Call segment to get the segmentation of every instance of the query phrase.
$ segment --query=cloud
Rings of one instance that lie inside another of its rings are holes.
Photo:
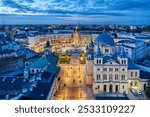
[[[85,18],[90,17],[96,18],[99,17],[103,17],[107,18],[114,17],[119,19],[120,17],[124,18],[125,17],[133,17],[134,15],[134,18],[142,16],[144,17],[148,17],[149,16],[150,8],[150,1],[148,0],[0,0],[0,14],[6,14],[29,15],[46,15],[60,17],[64,16],[69,17],[76,17],[76,16]]]

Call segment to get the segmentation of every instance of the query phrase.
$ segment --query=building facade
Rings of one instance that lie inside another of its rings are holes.
[[[96,38],[94,42],[91,41],[87,47],[86,58],[86,83],[93,86],[93,93],[96,94],[100,94],[103,92],[116,92],[125,93],[127,94],[130,89],[133,88],[141,90],[142,88],[142,84],[140,81],[140,71],[138,68],[126,54],[123,46],[119,46],[119,51],[117,54],[116,45],[113,38],[107,34],[103,33]]]

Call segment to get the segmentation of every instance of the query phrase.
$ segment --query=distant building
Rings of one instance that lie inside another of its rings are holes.
[[[30,47],[34,46],[40,42],[39,36],[37,35],[30,36],[32,35],[28,36],[28,42],[29,46],[32,46]]]
[[[122,45],[124,47],[126,55],[134,61],[139,60],[140,60],[146,57],[146,45],[144,41],[132,39],[127,39],[129,40],[122,40],[117,43],[118,47],[117,50],[119,53],[119,48],[120,50],[119,46]]]

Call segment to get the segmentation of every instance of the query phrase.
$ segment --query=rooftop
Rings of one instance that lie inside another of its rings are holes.
[[[103,33],[104,34],[100,34],[95,40],[95,43],[100,45],[103,46],[109,45],[110,46],[114,46],[115,44],[114,40],[110,35]]]

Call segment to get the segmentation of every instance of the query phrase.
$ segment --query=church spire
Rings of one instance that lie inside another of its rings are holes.
[[[98,43],[97,51],[96,52],[96,56],[94,57],[100,57],[101,55],[101,51]]]

